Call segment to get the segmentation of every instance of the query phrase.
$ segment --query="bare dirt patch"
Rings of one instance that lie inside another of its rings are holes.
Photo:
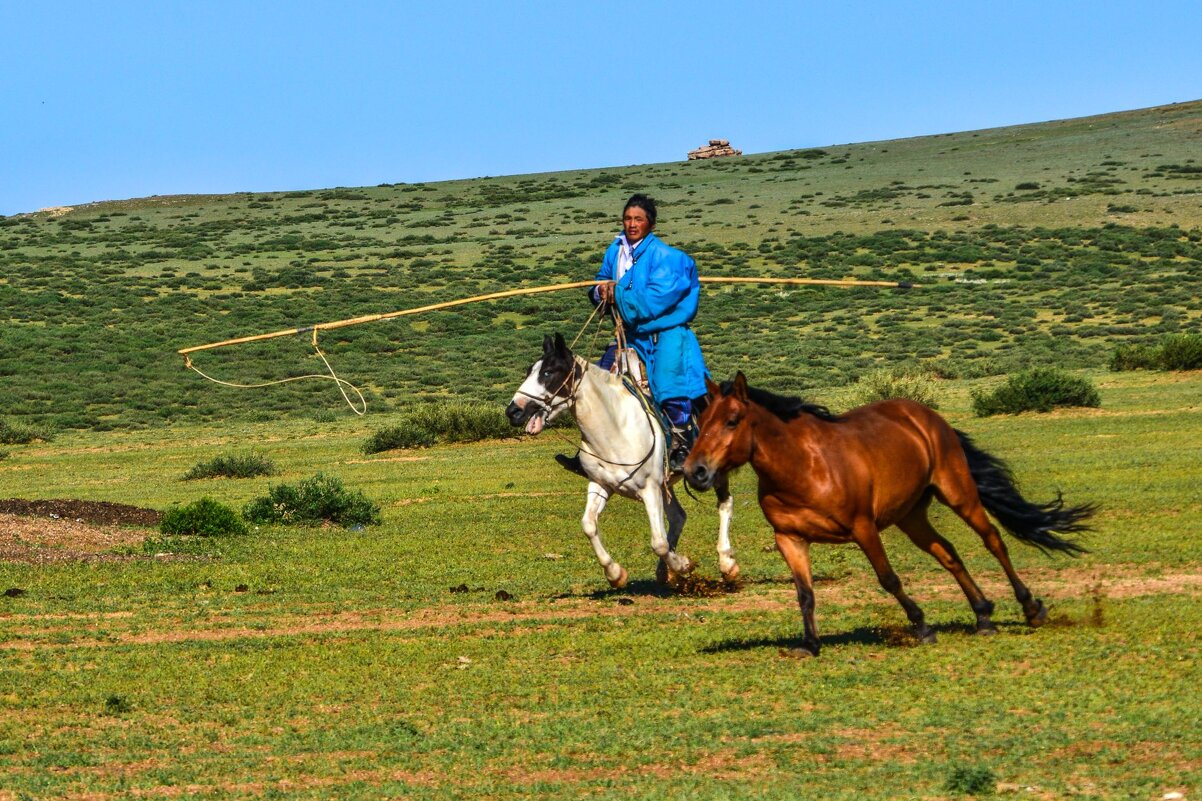
[[[157,511],[123,504],[101,501],[71,500],[38,500],[9,499],[0,501],[0,514],[55,519],[65,519],[95,524],[108,524],[153,527],[159,524],[162,515]]]
[[[139,544],[144,540],[148,529],[157,525],[161,516],[157,511],[101,501],[0,499],[0,560],[35,564],[68,561],[112,560],[131,557],[111,553],[116,549]]]
[[[431,457],[425,456],[401,456],[397,457],[347,460],[341,463],[348,465],[376,464],[383,463],[401,463],[423,461],[427,460]]]

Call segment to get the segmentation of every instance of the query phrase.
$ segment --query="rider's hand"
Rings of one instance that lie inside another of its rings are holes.
[[[596,294],[599,300],[602,305],[612,304],[614,300],[614,292],[615,282],[611,281],[601,281],[596,286]]]

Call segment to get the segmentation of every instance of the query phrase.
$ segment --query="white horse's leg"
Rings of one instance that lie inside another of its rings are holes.
[[[663,484],[653,483],[643,488],[640,494],[648,515],[651,529],[651,546],[656,555],[666,564],[669,572],[669,579],[673,574],[684,575],[689,573],[696,567],[689,558],[678,553],[671,548],[664,524]]]
[[[734,550],[731,544],[729,536],[730,527],[733,516],[733,498],[730,493],[728,477],[723,475],[715,482],[714,489],[718,499],[719,527],[717,546],[719,568],[725,580],[732,581],[739,575],[740,569],[734,557]]]
[[[597,521],[609,498],[609,491],[601,485],[590,480],[585,510],[582,519],[582,528],[589,540],[611,586],[619,588],[626,586],[628,579],[627,571],[612,559],[602,543],[599,534]]]

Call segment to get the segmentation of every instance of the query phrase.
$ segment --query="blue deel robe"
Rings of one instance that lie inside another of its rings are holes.
[[[628,338],[646,364],[653,397],[660,403],[673,398],[694,398],[706,394],[705,379],[708,373],[697,338],[689,326],[698,309],[700,286],[694,260],[683,252],[664,243],[653,234],[649,234],[633,249],[634,263],[615,286],[615,304],[624,323]],[[614,280],[620,244],[616,240],[607,250],[596,280]]]

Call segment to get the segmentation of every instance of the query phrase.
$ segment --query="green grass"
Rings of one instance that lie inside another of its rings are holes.
[[[601,519],[607,543],[636,579],[631,591],[610,591],[578,527],[584,484],[554,465],[555,439],[436,447],[416,454],[361,456],[366,421],[300,422],[107,434],[67,433],[53,443],[24,446],[14,458],[29,469],[0,471],[0,496],[92,496],[161,508],[196,497],[189,483],[151,479],[192,461],[198,441],[213,449],[253,437],[290,482],[320,468],[383,504],[383,526],[359,533],[273,527],[217,542],[204,561],[141,560],[36,566],[0,563],[0,586],[27,589],[20,598],[0,598],[0,762],[7,792],[39,797],[149,792],[193,784],[206,797],[463,797],[797,797],[798,787],[821,797],[942,798],[959,770],[988,769],[1003,788],[1031,786],[1057,796],[1089,790],[1103,797],[1147,796],[1196,785],[1202,774],[1198,711],[1185,703],[1202,675],[1196,629],[1202,618],[1194,601],[1202,554],[1192,521],[1202,504],[1197,488],[1199,419],[1190,409],[1202,383],[1190,374],[1094,372],[1103,408],[980,420],[970,415],[970,394],[982,381],[945,381],[943,412],[985,447],[1009,459],[1029,496],[1041,499],[1062,488],[1070,501],[1102,504],[1088,556],[1053,560],[1014,542],[1011,550],[1021,574],[1052,609],[1050,626],[1029,631],[996,566],[967,529],[941,512],[936,519],[998,604],[999,636],[985,639],[970,634],[971,614],[950,577],[893,531],[885,539],[894,564],[940,634],[935,647],[913,647],[896,603],[877,589],[865,559],[851,547],[817,547],[818,613],[825,647],[821,658],[800,663],[777,655],[801,633],[790,585],[754,499],[751,473],[737,476],[734,538],[746,582],[737,594],[662,595],[648,583],[655,567],[640,506],[617,500]],[[714,578],[712,501],[685,501],[690,517],[683,548]],[[235,507],[264,491],[268,478],[205,485]],[[842,388],[813,396],[840,409]],[[39,476],[67,474],[72,477],[48,486]]]

